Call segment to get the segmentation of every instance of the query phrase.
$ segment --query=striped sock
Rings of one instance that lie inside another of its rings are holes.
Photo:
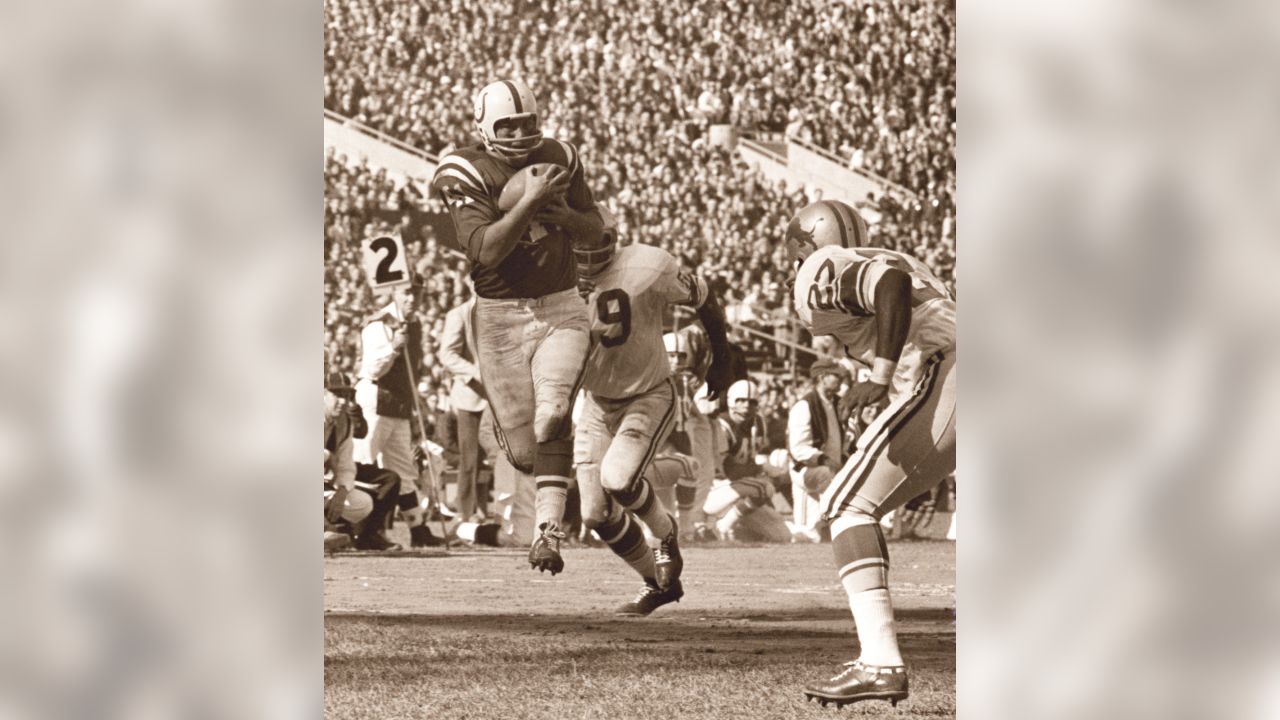
[[[656,572],[654,558],[637,523],[632,521],[630,513],[621,513],[620,515],[595,529],[596,535],[616,554],[635,570],[645,581],[656,582]]]
[[[648,481],[641,476],[629,489],[609,493],[614,500],[629,510],[646,525],[649,531],[657,538],[667,537],[673,529],[668,511],[658,499]]]
[[[558,526],[562,523],[566,504],[568,479],[559,477],[547,476],[537,478],[535,501],[535,527],[540,528],[547,524],[552,523]]]

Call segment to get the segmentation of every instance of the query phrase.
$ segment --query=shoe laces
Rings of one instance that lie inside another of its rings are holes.
[[[863,666],[860,660],[854,660],[843,663],[843,668],[837,675],[832,678],[832,681],[839,681],[843,679],[851,673],[863,669]]]
[[[548,523],[541,532],[543,538],[554,539],[558,541],[563,540],[567,537],[566,533],[559,529],[559,527]]]
[[[658,588],[645,584],[641,590],[637,594],[631,603],[637,604],[652,596],[657,595],[660,591]]]
[[[661,542],[653,551],[656,562],[661,563],[669,562],[671,559],[671,555],[665,542]]]

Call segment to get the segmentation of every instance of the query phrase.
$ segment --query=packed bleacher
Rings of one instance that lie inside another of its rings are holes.
[[[625,238],[667,247],[717,281],[744,321],[761,323],[760,315],[786,305],[776,241],[791,212],[806,200],[767,183],[729,151],[705,145],[703,133],[708,122],[729,122],[747,130],[780,131],[809,141],[908,188],[915,199],[881,198],[876,209],[875,242],[914,254],[932,266],[945,281],[954,282],[954,7],[943,3],[872,4],[822,0],[787,3],[701,2],[686,6],[653,0],[471,3],[389,0],[337,0],[326,4],[325,107],[434,154],[474,140],[470,103],[475,90],[498,76],[525,78],[541,99],[544,132],[579,145],[593,190],[618,214]]]

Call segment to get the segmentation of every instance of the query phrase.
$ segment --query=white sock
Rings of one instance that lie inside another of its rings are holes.
[[[904,664],[898,646],[892,606],[888,589],[882,588],[851,593],[846,587],[849,598],[849,603],[854,619],[861,650],[860,660],[870,665],[887,666],[900,666]]]
[[[742,512],[738,505],[733,505],[724,516],[719,519],[716,524],[717,531],[724,537],[728,537],[732,532],[736,524],[741,520]]]
[[[548,486],[536,489],[535,499],[535,526],[540,529],[544,524],[553,523],[558,527],[562,523],[567,497],[567,489],[563,487]]]
[[[469,522],[464,522],[459,524],[456,530],[456,535],[461,539],[469,543],[474,544],[475,540],[476,532],[479,526],[477,523]]]

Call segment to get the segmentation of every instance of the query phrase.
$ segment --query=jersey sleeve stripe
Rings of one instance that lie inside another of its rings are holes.
[[[871,306],[866,292],[865,283],[867,272],[871,264],[869,261],[863,261],[859,266],[855,279],[855,293],[862,310],[865,311]]]
[[[464,186],[476,192],[484,192],[482,187],[477,186],[474,180],[465,173],[456,168],[450,167],[439,170],[436,175],[435,184],[440,183],[443,179],[451,177],[460,180]]]
[[[437,169],[437,177],[441,174],[444,169],[455,169],[468,179],[470,184],[474,186],[478,191],[485,192],[485,186],[482,173],[471,163],[465,159],[454,155],[450,155],[441,162]]]

